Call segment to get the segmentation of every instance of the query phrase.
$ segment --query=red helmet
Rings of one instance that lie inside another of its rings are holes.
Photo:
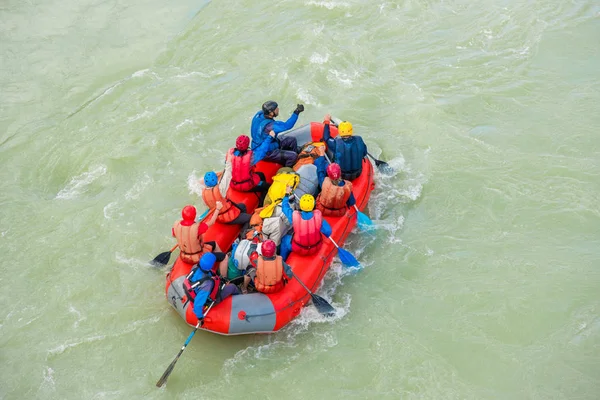
[[[338,180],[341,176],[341,169],[338,163],[332,163],[327,167],[326,172],[329,178],[333,180]]]
[[[182,215],[183,221],[189,223],[189,225],[193,224],[195,220],[196,216],[196,209],[195,207],[191,205],[186,205],[182,210]]]
[[[250,143],[250,139],[248,136],[244,135],[240,135],[236,140],[236,149],[240,151],[246,151],[248,148]]]
[[[276,247],[277,247],[274,241],[272,240],[267,240],[262,243],[261,248],[262,256],[270,258],[274,256],[276,252]]]

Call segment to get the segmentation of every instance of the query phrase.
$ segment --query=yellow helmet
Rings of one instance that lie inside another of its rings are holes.
[[[347,121],[344,121],[340,123],[338,127],[338,131],[341,136],[351,136],[353,133],[353,128],[351,123]]]
[[[299,206],[302,211],[309,212],[313,210],[315,205],[315,200],[313,196],[309,194],[304,194],[300,199]]]

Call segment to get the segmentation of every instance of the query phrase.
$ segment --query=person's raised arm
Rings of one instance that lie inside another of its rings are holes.
[[[214,210],[210,220],[207,223],[206,221],[206,225],[210,227],[211,226],[215,223],[220,211],[223,207],[223,206],[222,202],[218,201],[217,200],[215,210]]]

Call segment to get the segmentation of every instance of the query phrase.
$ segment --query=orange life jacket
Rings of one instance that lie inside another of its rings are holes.
[[[322,244],[322,239],[320,229],[322,225],[322,215],[320,210],[313,210],[313,217],[308,220],[304,220],[299,211],[294,211],[293,214],[293,222],[292,222],[294,233],[292,237],[292,251],[304,256],[316,253],[320,248]]]
[[[252,240],[257,237],[259,241],[263,241],[262,228],[263,223],[263,219],[260,215],[260,211],[262,211],[264,207],[259,207],[261,208],[256,208],[250,219],[249,224],[249,229],[247,230],[245,238],[249,240]]]
[[[217,222],[223,223],[227,223],[232,221],[238,217],[241,212],[229,199],[223,198],[220,192],[218,184],[211,188],[205,187],[202,192],[202,197],[206,205],[211,209],[216,208],[216,202],[221,201],[223,205],[222,209],[221,209],[217,218]]]
[[[257,291],[264,293],[274,293],[282,290],[286,283],[286,281],[283,275],[283,261],[281,256],[276,256],[272,258],[265,258],[261,256],[258,260],[256,275],[254,282]]]
[[[323,155],[325,151],[325,142],[313,142],[312,143],[308,143],[303,146],[302,149],[297,158],[297,160],[293,167],[293,170],[296,171],[302,166],[308,164],[314,164],[314,160],[319,157]]]
[[[231,156],[232,170],[232,178],[230,183],[230,187],[235,190],[243,192],[247,192],[256,186],[260,181],[260,177],[254,171],[254,166],[251,165],[252,151],[248,150],[241,155],[238,156],[234,155],[235,148],[233,148],[228,151]]]
[[[185,262],[191,264],[197,264],[203,254],[212,251],[212,246],[203,244],[202,235],[198,236],[198,229],[201,222],[197,222],[190,226],[185,226],[181,225],[181,221],[176,221],[173,226],[173,230],[179,246],[180,252],[180,258]]]
[[[352,182],[346,181],[344,186],[339,186],[332,181],[329,177],[326,177],[323,182],[322,186],[322,190],[316,200],[316,208],[320,210],[324,216],[338,217],[344,215],[347,211],[348,208],[346,203],[350,197],[352,190]]]

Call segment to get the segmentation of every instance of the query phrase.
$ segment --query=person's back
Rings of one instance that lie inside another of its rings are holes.
[[[179,257],[185,262],[191,264],[197,264],[203,252],[210,251],[209,249],[205,249],[202,239],[202,235],[208,228],[207,224],[203,223],[195,222],[196,212],[195,207],[188,205],[182,209],[182,220],[174,222],[172,229],[172,234],[177,240],[180,251]]]
[[[327,175],[321,184],[322,188],[321,192],[316,200],[316,208],[322,212],[324,216],[338,217],[343,215],[347,212],[348,208],[355,205],[355,199],[352,193],[352,183],[341,178],[341,169],[338,164],[332,163],[326,169]]]
[[[337,182],[332,181],[329,177],[326,177],[323,183],[322,190],[316,201],[316,208],[322,212],[324,216],[338,217],[343,215],[347,212],[348,208],[347,202],[352,194],[352,186],[351,182],[342,180]],[[343,185],[339,186],[341,182]]]
[[[193,310],[199,320],[204,319],[204,308],[211,303],[218,304],[226,298],[232,295],[238,294],[239,292],[236,286],[230,283],[224,284],[219,276],[213,273],[214,265],[217,260],[214,254],[208,253],[203,255],[199,262],[197,267],[190,272],[184,281],[183,286],[186,293],[189,299],[194,305]]]
[[[362,172],[363,158],[367,156],[367,148],[363,140],[360,136],[353,136],[353,128],[351,123],[346,121],[340,123],[338,127],[338,135],[335,139],[330,136],[329,123],[326,115],[326,119],[323,134],[323,138],[326,142],[329,149],[333,155],[333,161],[340,165],[342,172],[342,178],[346,180],[352,180],[360,176]]]
[[[330,225],[323,219],[320,211],[315,209],[315,201],[312,195],[306,194],[299,199],[299,205],[300,211],[293,210],[290,204],[290,199],[289,194],[292,188],[288,188],[286,196],[282,202],[282,210],[285,215],[292,224],[293,230],[293,234],[287,234],[282,238],[281,247],[281,253],[284,262],[292,251],[303,256],[312,255],[320,250],[322,243],[322,234],[329,238],[332,231]]]
[[[204,183],[205,187],[202,191],[202,197],[207,207],[215,210],[217,202],[222,202],[222,207],[218,212],[217,221],[221,223],[229,223],[237,218],[240,214],[240,210],[236,207],[233,204],[227,197],[223,196],[222,191],[223,191],[219,184],[219,174],[209,170],[204,176]]]
[[[228,151],[228,157],[232,165],[232,176],[230,186],[232,189],[243,192],[248,192],[253,190],[261,181],[261,176],[254,171],[254,166],[252,162],[253,151],[248,149],[250,140],[248,136],[244,135],[240,135],[236,140],[236,146]]]
[[[287,282],[293,275],[290,267],[283,261],[282,257],[276,254],[276,245],[272,240],[267,240],[261,244],[261,253],[258,258],[256,269],[255,271],[250,271],[249,274],[254,283],[256,290],[263,293],[275,293],[283,289]]]

